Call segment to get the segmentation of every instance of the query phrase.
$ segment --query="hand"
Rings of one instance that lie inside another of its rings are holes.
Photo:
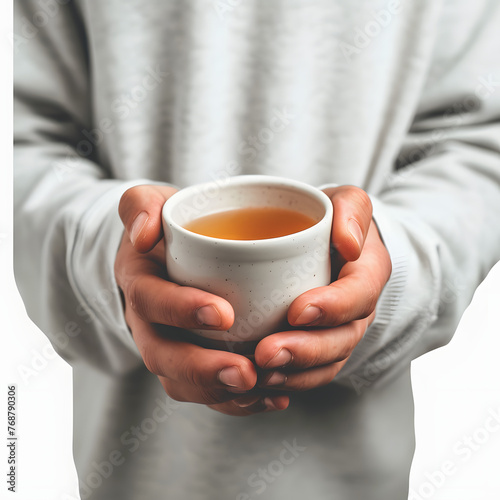
[[[368,195],[359,188],[347,186],[324,190],[331,199],[334,207],[334,216],[332,232],[332,242],[340,257],[339,262],[333,263],[335,275],[339,269],[338,278],[331,285],[310,290],[298,297],[291,305],[288,312],[288,320],[291,325],[300,329],[276,333],[265,338],[256,346],[255,359],[258,366],[265,370],[259,378],[259,386],[268,390],[273,388],[282,391],[303,391],[330,383],[344,365],[374,319],[376,305],[383,288],[390,276],[392,268],[390,257],[372,220],[372,207]]]
[[[120,203],[119,212],[126,229],[115,263],[115,273],[117,282],[124,294],[125,317],[147,368],[158,376],[166,392],[174,399],[207,404],[219,411],[233,415],[246,415],[263,411],[285,409],[290,399],[285,395],[273,395],[272,387],[268,386],[265,390],[251,390],[257,382],[255,366],[245,357],[233,353],[205,349],[190,342],[191,338],[183,328],[202,327],[225,331],[234,321],[234,311],[224,299],[194,288],[182,287],[169,282],[165,274],[164,250],[161,225],[161,210],[164,202],[176,191],[172,188],[155,186],[139,186],[126,191]],[[335,212],[335,222],[333,228],[333,240],[339,252],[346,260],[355,259],[362,252],[364,232],[359,244],[343,229],[351,218],[361,221],[362,227],[366,227],[366,205],[356,201],[357,188],[343,187],[335,190],[332,196]],[[280,336],[287,338],[285,331],[262,340],[256,351],[257,364],[264,367],[266,355],[271,359],[279,348]],[[306,355],[306,351],[293,346],[294,337],[298,332],[288,332],[291,343],[288,347],[298,361]],[[289,320],[300,299],[321,289],[316,289],[301,296],[290,307]],[[280,388],[288,390],[293,387],[286,382]],[[306,385],[297,384],[296,389],[307,389]],[[348,269],[349,263],[341,270],[349,275]],[[297,373],[287,375],[291,382]],[[368,214],[371,221],[371,207],[368,203]],[[364,252],[370,246],[367,239]],[[350,281],[356,280],[356,272]]]
[[[165,270],[165,255],[161,219],[161,211],[164,203],[176,190],[170,187],[145,185],[132,188],[123,194],[119,207],[120,216],[126,229],[115,262],[115,276],[124,298],[125,318],[147,368],[158,377],[168,395],[176,400],[207,404],[219,411],[233,415],[247,415],[257,412],[283,409],[288,406],[288,396],[275,395],[266,398],[263,394],[247,393],[256,385],[257,377],[255,366],[249,359],[234,353],[203,348],[190,342],[191,336],[185,329],[196,328],[227,330],[234,322],[234,312],[231,306],[225,299],[195,288],[185,287],[169,282]]]

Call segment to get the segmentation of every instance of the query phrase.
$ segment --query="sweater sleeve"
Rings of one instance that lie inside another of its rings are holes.
[[[498,59],[500,8],[495,5],[478,21],[473,32],[464,35],[464,43],[450,49],[451,39],[445,40],[445,33],[435,41],[435,57],[412,124],[395,162],[393,172],[377,192],[371,193],[374,209],[374,219],[392,259],[393,272],[379,300],[374,321],[335,381],[351,385],[359,392],[398,374],[399,369],[421,354],[447,343],[452,337],[460,319],[476,288],[492,266],[500,259],[500,130],[500,77]],[[443,46],[453,57],[443,58]]]
[[[149,181],[143,180],[128,182],[109,179],[105,168],[100,163],[94,143],[84,131],[91,129],[91,110],[87,55],[85,51],[85,32],[73,2],[58,6],[58,12],[48,18],[44,26],[37,27],[30,21],[38,19],[39,3],[34,1],[15,2],[15,29],[16,37],[14,77],[15,91],[14,157],[15,277],[29,316],[48,337],[61,356],[71,363],[87,363],[107,372],[126,372],[140,365],[141,359],[123,317],[121,301],[113,273],[114,261],[123,231],[117,208],[122,193],[130,186]]]

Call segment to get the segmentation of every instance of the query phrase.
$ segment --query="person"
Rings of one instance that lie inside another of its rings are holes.
[[[15,276],[28,313],[74,370],[74,455],[82,498],[263,499],[402,499],[408,495],[408,474],[414,449],[413,410],[409,370],[411,359],[448,342],[480,279],[500,257],[500,174],[498,42],[499,5],[492,1],[350,2],[206,2],[199,0],[179,2],[74,2],[26,0],[15,2]],[[160,207],[177,189],[203,181],[250,173],[281,175],[322,187],[332,200],[334,211],[333,235],[335,279],[330,286],[308,291],[293,302],[288,312],[289,330],[269,335],[256,346],[255,362],[233,352],[204,348],[189,341],[185,329],[200,326],[222,331],[234,321],[231,305],[220,297],[169,282],[164,267]]]

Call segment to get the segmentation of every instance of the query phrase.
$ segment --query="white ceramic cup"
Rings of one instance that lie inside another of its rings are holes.
[[[331,200],[321,191],[304,183],[288,179],[263,175],[245,175],[193,186],[178,191],[163,206],[163,222],[166,244],[166,263],[169,280],[179,284],[199,288],[227,299],[234,309],[235,319],[233,326],[227,331],[219,331],[199,329],[192,331],[203,337],[224,342],[227,349],[232,351],[235,344],[251,342],[255,343],[266,336],[286,328],[286,318],[288,307],[297,296],[310,289],[329,284],[331,280],[330,255],[330,240],[333,212]],[[182,226],[199,217],[222,211],[247,207],[263,207],[267,206],[286,208],[302,212],[316,220],[316,224],[302,231],[277,238],[254,240],[228,240],[205,236],[187,230]]]

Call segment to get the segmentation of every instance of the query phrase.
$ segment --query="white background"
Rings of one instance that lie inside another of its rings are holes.
[[[14,283],[12,268],[12,195],[11,58],[12,47],[11,4],[6,2],[1,5],[0,47],[2,75],[1,103],[2,117],[0,184],[0,309],[2,344],[1,354],[2,384],[0,388],[0,435],[5,440],[0,449],[1,476],[0,497],[26,500],[73,500],[77,498],[76,476],[71,451],[72,415],[72,380],[70,367],[56,356],[47,339],[28,319]],[[413,363],[412,373],[415,398],[417,447],[411,475],[410,499],[469,500],[491,500],[500,498],[500,482],[498,478],[498,460],[500,449],[500,376],[497,370],[500,347],[500,265],[497,265],[479,288],[471,305],[464,315],[453,341],[446,347],[425,355]],[[7,385],[17,384],[18,486],[16,494],[8,493],[6,481],[7,461],[6,435],[7,431],[6,413]],[[497,415],[498,423],[490,415]]]

